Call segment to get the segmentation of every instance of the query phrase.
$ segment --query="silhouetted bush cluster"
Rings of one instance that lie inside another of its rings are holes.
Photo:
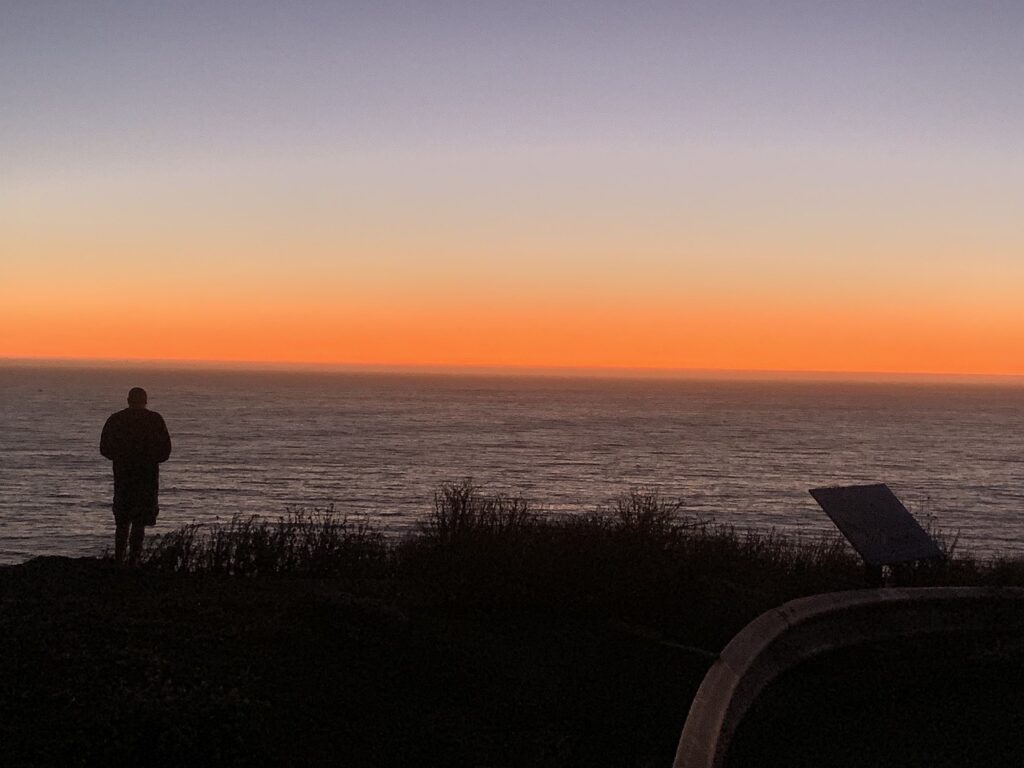
[[[458,484],[445,484],[435,493],[432,513],[420,527],[423,537],[432,544],[442,546],[461,546],[500,539],[512,539],[537,526],[538,516],[530,510],[526,499],[501,494],[483,495],[469,480]]]
[[[421,604],[450,611],[572,614],[611,620],[714,648],[759,613],[795,597],[865,586],[861,562],[839,535],[808,536],[738,529],[684,515],[682,504],[652,492],[630,491],[604,508],[582,515],[545,515],[520,496],[484,493],[470,481],[442,485],[435,494],[432,508],[415,533],[400,539],[389,538],[365,519],[335,513],[333,507],[310,511],[294,510],[276,520],[239,516],[224,524],[186,527],[154,539],[144,555],[144,566],[164,571],[241,575],[346,576],[387,580],[399,584],[402,593]],[[892,577],[903,584],[1024,584],[1024,565],[1011,561],[983,563],[962,555],[937,563],[922,563],[897,570]]]
[[[684,515],[682,503],[651,492],[633,491],[616,498],[611,505],[584,515],[543,515],[522,498],[488,495],[468,482],[443,487],[436,496],[433,510],[418,534],[397,544],[394,562],[398,578],[418,586],[421,598],[454,610],[563,614],[617,621],[643,632],[671,636],[705,648],[715,647],[758,613],[796,596],[859,586],[862,576],[860,563],[839,537],[810,538],[739,530]]]

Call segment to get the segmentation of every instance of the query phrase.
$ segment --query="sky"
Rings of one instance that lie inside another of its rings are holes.
[[[0,17],[0,357],[258,361],[386,365],[572,367],[1024,374],[1024,5],[1017,2],[444,2],[62,2],[3,0]]]

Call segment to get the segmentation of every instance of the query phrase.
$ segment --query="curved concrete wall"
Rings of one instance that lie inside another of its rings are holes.
[[[1024,588],[894,588],[821,594],[792,601],[759,616],[732,639],[710,668],[695,696],[682,733],[674,764],[675,768],[722,768],[735,729],[758,696],[773,679],[797,664],[830,651],[893,638],[928,634],[943,635],[1000,631],[1007,632],[1024,630]]]

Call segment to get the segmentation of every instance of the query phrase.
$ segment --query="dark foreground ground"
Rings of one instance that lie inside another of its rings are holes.
[[[728,759],[729,768],[779,768],[939,766],[943,768],[1017,766],[1024,765],[1024,650],[1021,638],[1004,638],[999,643],[944,640],[914,641],[845,651],[807,663],[786,674],[767,689],[741,725]]]
[[[430,608],[395,582],[332,579],[250,578],[118,570],[109,561],[42,558],[0,571],[0,759],[5,766],[33,765],[670,766],[690,700],[711,660],[704,653],[621,622],[548,614],[537,616]],[[806,666],[774,685],[740,732],[731,766],[804,765],[1020,765],[1024,760],[1024,681],[1018,648],[965,656],[954,648],[867,649]]]
[[[441,486],[418,534],[394,541],[363,521],[326,511],[294,512],[276,521],[246,517],[203,529],[191,525],[150,538],[140,569],[123,570],[99,559],[42,558],[0,570],[0,766],[122,766],[273,765],[310,766],[670,766],[690,702],[714,656],[743,626],[763,612],[799,596],[863,587],[862,567],[842,541],[733,530],[679,517],[679,505],[639,491],[625,495],[609,510],[562,519],[536,515],[521,498],[484,494],[467,481]],[[816,662],[783,678],[768,693],[739,732],[731,766],[808,765],[1024,765],[1024,681],[1019,644],[1012,638],[995,650],[940,647],[866,650]],[[1024,562],[980,562],[962,555],[900,572],[907,585],[1024,585]]]
[[[670,765],[690,700],[710,660],[697,654],[639,635],[628,627],[552,617],[531,620],[494,615],[454,616],[408,609],[400,594],[380,595],[381,585],[305,579],[248,579],[116,570],[109,561],[42,558],[0,571],[0,740],[3,765],[438,765],[453,766]]]

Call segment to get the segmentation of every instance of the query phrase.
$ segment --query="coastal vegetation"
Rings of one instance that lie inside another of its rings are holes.
[[[333,509],[291,510],[277,519],[235,516],[223,524],[187,526],[152,539],[143,556],[143,570],[211,576],[345,578],[401,590],[406,600],[445,611],[561,616],[618,621],[680,642],[711,655],[753,616],[793,597],[863,585],[860,562],[839,536],[799,536],[739,529],[685,516],[680,502],[652,492],[630,490],[603,508],[581,515],[545,515],[520,496],[486,493],[469,481],[446,484],[437,489],[430,511],[411,536],[389,537],[362,517],[347,516]]]
[[[363,516],[349,516],[331,507],[289,510],[282,517],[235,516],[223,524],[191,525],[151,538],[144,553],[141,567],[156,572],[251,577],[343,577],[401,583],[421,600],[457,610],[548,611],[633,619],[670,632],[693,632],[683,617],[695,612],[712,619],[730,636],[737,622],[798,596],[865,586],[861,561],[839,534],[797,534],[740,528],[686,515],[681,500],[665,498],[655,491],[632,489],[605,506],[583,514],[551,514],[538,510],[524,497],[486,492],[469,480],[439,486],[429,511],[411,535],[389,536]],[[889,584],[903,586],[1024,585],[1024,566],[1018,559],[980,559],[957,549],[958,537],[943,531],[931,517],[922,522],[945,555],[942,561],[917,563],[887,573]],[[735,608],[734,620],[718,614]],[[707,638],[712,646],[722,638]]]
[[[690,701],[713,658],[737,631],[763,611],[805,594],[862,587],[862,565],[840,538],[742,530],[686,516],[679,501],[631,490],[604,508],[579,516],[548,515],[518,496],[486,493],[468,481],[441,486],[419,529],[405,536],[389,536],[368,521],[333,509],[291,510],[279,518],[236,517],[213,526],[188,526],[151,538],[139,569],[118,569],[110,560],[43,558],[0,570],[0,737],[7,765],[143,764],[669,766]],[[891,576],[907,584],[1024,584],[1021,562],[975,560],[942,536],[947,560],[901,570]]]

